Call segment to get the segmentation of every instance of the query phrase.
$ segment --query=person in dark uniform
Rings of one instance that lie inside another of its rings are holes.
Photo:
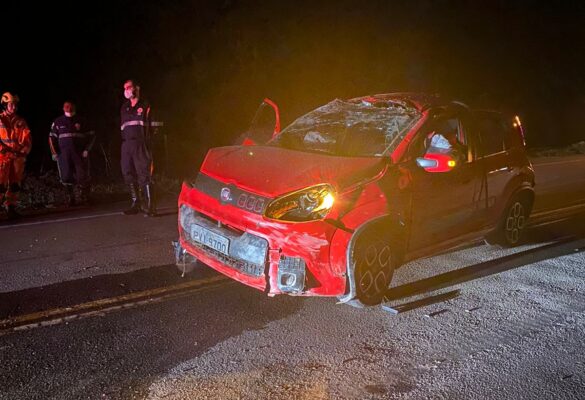
[[[93,131],[88,129],[88,125],[84,119],[76,114],[76,107],[74,103],[66,100],[63,106],[64,115],[56,118],[51,126],[49,137],[49,143],[53,160],[57,162],[61,182],[68,190],[68,204],[72,206],[78,203],[87,204],[90,186],[89,161],[89,153],[95,141],[95,135]]]
[[[121,106],[121,134],[122,138],[121,153],[121,166],[124,182],[128,185],[131,199],[131,207],[124,211],[125,215],[137,214],[142,210],[146,216],[155,216],[156,212],[152,176],[151,136],[153,133],[151,121],[151,109],[149,103],[140,98],[140,86],[135,80],[127,80],[124,84],[124,97],[128,100]]]

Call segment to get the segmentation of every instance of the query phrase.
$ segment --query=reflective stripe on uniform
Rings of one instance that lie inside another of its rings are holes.
[[[61,139],[62,138],[82,138],[86,137],[86,134],[84,133],[62,133],[57,136]]]
[[[121,129],[122,131],[128,126],[143,126],[145,125],[144,121],[140,120],[135,120],[133,121],[128,121],[124,123],[121,125]]]
[[[152,121],[150,124],[150,126],[155,127],[159,127],[164,126],[164,122],[160,121]]]

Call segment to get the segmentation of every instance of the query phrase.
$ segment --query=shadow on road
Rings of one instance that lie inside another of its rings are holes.
[[[156,216],[154,217],[162,217],[171,215],[175,215],[177,214],[177,210],[176,208],[172,208],[168,211],[161,211],[157,212]]]
[[[466,282],[545,260],[562,256],[585,250],[585,239],[567,239],[540,247],[484,262],[399,286],[392,288],[387,292],[386,297],[389,301],[417,295],[449,287]]]
[[[527,232],[526,243],[531,244],[546,242],[551,242],[542,246],[455,270],[444,273],[389,289],[385,297],[389,301],[395,300],[423,294],[450,287],[459,284],[535,263],[585,250],[585,235],[583,231],[583,222],[584,216],[580,215],[570,220],[566,220],[540,227],[536,227]],[[423,300],[418,306],[428,305]],[[409,307],[409,311],[417,307]]]
[[[147,268],[119,274],[100,275],[39,287],[10,292],[0,293],[0,319],[11,318],[16,316],[50,309],[66,307],[111,297],[120,296],[151,289],[174,285],[184,282],[200,280],[212,276],[220,275],[210,268],[202,267],[184,278],[180,277],[179,272],[174,264],[169,264]]]
[[[225,285],[211,290],[196,293],[180,298],[60,324],[14,333],[0,337],[3,363],[0,367],[0,386],[6,398],[100,398],[115,399],[144,398],[151,382],[186,360],[193,360],[219,343],[246,332],[261,330],[270,322],[282,319],[299,311],[304,302],[303,298],[282,296],[271,300],[262,292],[240,285]],[[82,280],[70,288],[80,292],[93,289],[85,287],[86,282]],[[242,352],[254,351],[254,348],[241,348]],[[195,364],[199,369],[207,367]],[[50,291],[59,291],[57,286]]]

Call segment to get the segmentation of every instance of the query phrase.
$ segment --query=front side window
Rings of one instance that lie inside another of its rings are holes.
[[[468,153],[467,138],[460,120],[456,118],[439,118],[432,121],[422,130],[421,139],[422,148],[421,152],[423,156],[443,155],[459,162],[464,162],[468,161]]]
[[[361,100],[353,101],[344,101],[337,99],[299,118],[282,131],[280,135],[269,143],[270,145],[310,152],[316,152],[341,156],[374,156],[379,157],[390,154],[396,147],[420,117],[420,113],[415,108],[397,101],[377,101],[373,102]]]

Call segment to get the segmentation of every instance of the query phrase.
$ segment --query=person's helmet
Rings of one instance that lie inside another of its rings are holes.
[[[0,109],[2,110],[6,110],[9,103],[13,103],[17,104],[19,101],[18,95],[14,95],[9,92],[5,92],[2,96],[0,100]]]
[[[18,103],[19,101],[19,99],[17,95],[14,95],[9,92],[5,92],[2,96],[1,98],[1,102],[2,104],[13,103]]]

